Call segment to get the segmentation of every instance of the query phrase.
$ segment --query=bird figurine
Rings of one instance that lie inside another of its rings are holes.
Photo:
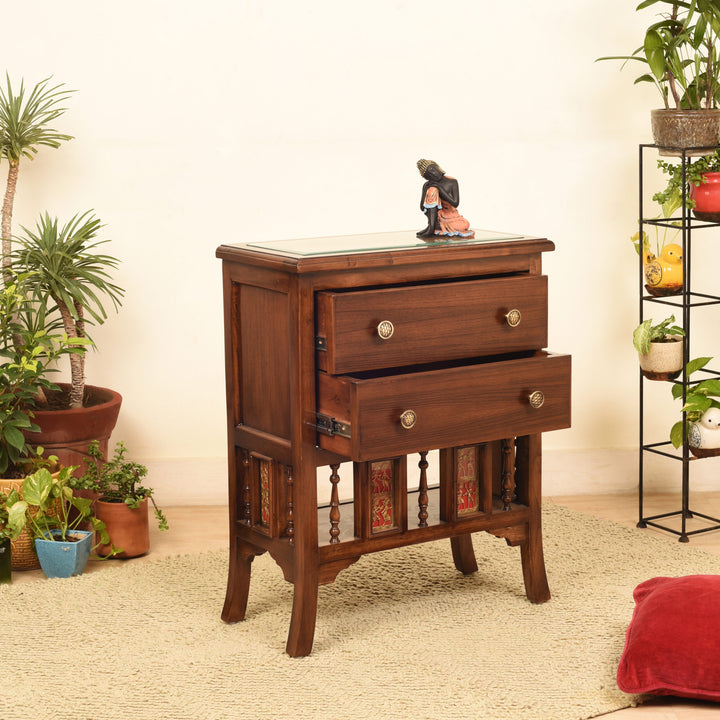
[[[688,442],[691,447],[703,449],[712,449],[720,447],[720,408],[712,407],[705,411],[697,422],[690,423],[688,438]]]
[[[655,257],[652,253],[646,251],[643,258],[645,278],[650,292],[654,289],[661,290],[663,294],[670,294],[681,291],[683,284],[683,265],[682,248],[674,242],[665,246],[662,250],[659,257]]]

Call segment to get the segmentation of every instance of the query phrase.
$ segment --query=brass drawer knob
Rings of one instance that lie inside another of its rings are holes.
[[[382,340],[386,340],[391,338],[394,332],[394,327],[392,323],[388,320],[384,320],[379,323],[377,327],[377,331],[378,335]]]
[[[511,309],[505,316],[506,322],[508,326],[512,327],[516,327],[520,325],[521,319],[521,312],[517,309]]]
[[[544,394],[540,391],[535,391],[530,394],[529,399],[529,403],[532,408],[537,409],[541,407],[544,403]]]
[[[417,418],[416,413],[412,410],[406,410],[401,414],[400,418],[400,422],[401,426],[405,429],[411,429],[415,425]]]

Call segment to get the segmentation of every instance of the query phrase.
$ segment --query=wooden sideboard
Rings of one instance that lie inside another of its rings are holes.
[[[319,588],[366,553],[449,537],[455,568],[465,574],[477,570],[470,534],[485,530],[519,547],[527,599],[538,604],[550,598],[543,557],[541,523],[541,433],[570,426],[571,357],[547,352],[547,279],[541,271],[542,253],[555,248],[545,239],[476,231],[474,241],[424,243],[408,232],[221,246],[216,252],[223,265],[229,467],[230,565],[223,620],[233,622],[245,619],[253,557],[268,551],[295,589],[286,650],[292,656],[305,656],[312,650]],[[353,461],[353,506],[338,502],[339,464]],[[427,454],[439,449],[437,508],[431,508]],[[317,468],[327,466],[329,507],[318,521]]]

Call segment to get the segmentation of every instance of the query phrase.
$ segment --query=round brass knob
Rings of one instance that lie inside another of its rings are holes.
[[[415,425],[417,418],[416,413],[412,410],[406,410],[401,414],[400,418],[400,422],[401,426],[405,429],[411,429]]]
[[[505,316],[507,324],[511,327],[516,327],[520,324],[521,320],[521,312],[517,309],[511,309]]]
[[[377,327],[377,332],[379,336],[382,340],[386,340],[392,337],[394,331],[394,327],[391,321],[385,320],[379,323]]]
[[[541,407],[544,403],[544,394],[540,391],[535,391],[530,394],[529,399],[529,403],[531,407],[537,409]]]

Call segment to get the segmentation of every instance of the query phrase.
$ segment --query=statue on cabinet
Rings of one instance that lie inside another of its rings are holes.
[[[427,227],[416,234],[418,238],[426,239],[437,238],[449,238],[470,239],[474,238],[474,233],[470,228],[470,224],[457,210],[459,203],[459,186],[456,178],[448,177],[438,164],[430,160],[422,159],[417,162],[417,167],[421,175],[426,181],[423,186],[420,207],[427,217],[428,223]]]

